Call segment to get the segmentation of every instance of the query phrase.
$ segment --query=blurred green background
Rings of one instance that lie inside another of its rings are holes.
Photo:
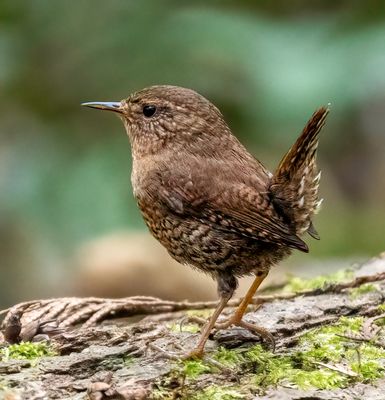
[[[235,133],[260,160],[272,170],[293,142],[316,107],[330,102],[332,110],[321,139],[319,162],[322,169],[321,194],[325,199],[323,209],[315,221],[322,241],[310,241],[311,255],[296,255],[293,261],[306,263],[310,260],[361,259],[385,250],[385,8],[382,1],[224,1],[112,1],[90,0],[74,1],[38,0],[34,1],[2,0],[0,7],[0,307],[33,297],[56,296],[77,293],[73,288],[77,273],[73,257],[85,243],[120,230],[145,230],[132,196],[130,184],[130,149],[122,126],[118,118],[79,107],[80,102],[119,100],[136,90],[154,84],[173,84],[193,88],[218,105]]]

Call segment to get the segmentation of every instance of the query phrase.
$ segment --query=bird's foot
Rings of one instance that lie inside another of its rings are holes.
[[[235,314],[234,314],[227,319],[226,319],[215,324],[213,330],[218,331],[227,329],[233,326],[241,327],[247,330],[256,335],[261,337],[261,339],[270,344],[273,352],[275,351],[275,340],[272,334],[268,330],[264,328],[250,323],[245,321],[240,318]],[[199,325],[203,329],[208,322],[209,321],[201,317],[193,316],[189,316],[184,319],[181,323],[181,327],[185,323],[193,323]],[[187,358],[201,358],[203,354],[203,349],[196,348],[185,357]]]
[[[177,361],[183,359],[183,355],[180,354],[176,352],[173,352],[166,350],[159,346],[153,343],[149,343],[148,346],[151,350],[155,352],[154,359],[154,360],[159,359],[167,359]]]
[[[148,348],[150,348],[156,353],[153,359],[168,359],[174,361],[181,362],[179,361],[194,360],[201,359],[207,364],[212,366],[220,370],[229,372],[228,367],[222,364],[216,360],[212,358],[206,354],[203,347],[199,346],[187,353],[180,347],[178,345],[178,349],[181,352],[171,352],[164,349],[154,344],[149,344]]]
[[[198,348],[198,347],[185,354],[182,358],[183,360],[194,359],[202,359],[204,355],[204,349],[202,348]]]
[[[275,341],[274,337],[268,330],[264,328],[245,321],[236,317],[236,315],[232,315],[230,318],[222,322],[218,322],[215,326],[215,330],[222,330],[230,328],[232,326],[238,326],[243,328],[256,335],[261,337],[262,340],[269,343],[273,352],[275,351]]]

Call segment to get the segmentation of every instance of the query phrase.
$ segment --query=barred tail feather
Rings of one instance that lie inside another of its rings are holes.
[[[270,191],[272,196],[272,200],[279,211],[281,210],[288,221],[294,228],[297,234],[301,234],[307,231],[312,237],[319,238],[317,233],[311,221],[311,219],[318,210],[322,201],[318,199],[318,190],[321,172],[317,170],[316,161],[316,154],[319,134],[324,124],[329,111],[329,107],[321,107],[312,116],[295,143],[286,154],[281,161],[271,180]]]

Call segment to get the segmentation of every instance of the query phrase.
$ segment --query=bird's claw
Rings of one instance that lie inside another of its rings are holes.
[[[275,351],[275,340],[273,335],[266,329],[257,325],[252,324],[241,319],[239,320],[231,316],[229,319],[223,322],[220,322],[215,325],[215,330],[222,330],[230,328],[232,326],[236,326],[241,327],[256,335],[261,337],[261,339],[269,343],[271,347],[273,352]]]
[[[204,348],[196,348],[187,353],[183,352],[184,351],[178,352],[173,352],[166,350],[159,346],[153,343],[151,343],[147,346],[157,353],[154,358],[157,359],[167,359],[175,361],[182,361],[194,359],[203,359],[204,355]],[[215,364],[216,368],[217,367],[225,368],[221,364],[210,358],[205,359],[210,363]],[[179,350],[183,350],[180,347]]]
[[[262,340],[263,340],[269,344],[273,352],[275,351],[275,340],[273,335],[266,329],[257,325],[252,324],[241,319],[239,320],[233,316],[221,322],[217,322],[214,326],[213,331],[225,330],[233,326],[237,326],[243,328],[247,330],[255,335],[260,336]],[[188,323],[194,323],[202,327],[208,323],[208,320],[200,317],[194,316],[188,316],[182,319],[181,325]],[[186,358],[201,358],[203,353],[202,351],[198,351],[198,349],[195,349],[186,356]]]

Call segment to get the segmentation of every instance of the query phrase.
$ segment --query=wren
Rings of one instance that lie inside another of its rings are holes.
[[[203,356],[205,344],[213,328],[226,328],[234,325],[243,327],[274,343],[272,336],[266,329],[241,320],[254,294],[272,266],[290,254],[293,249],[308,253],[308,246],[300,237],[306,233],[319,239],[311,219],[319,209],[321,202],[318,197],[320,174],[315,163],[319,133],[330,109],[322,106],[313,114],[295,143],[285,155],[274,173],[269,172],[260,162],[251,155],[232,133],[219,110],[208,100],[191,89],[163,85],[149,87],[133,94],[120,102],[90,102],[82,105],[116,113],[124,123],[131,145],[133,162],[131,179],[134,194],[146,224],[153,235],[168,251],[175,260],[209,274],[217,281],[220,300],[212,316],[204,327],[198,345],[188,356]],[[254,274],[255,280],[233,315],[224,322],[218,324],[217,319],[237,288],[237,278]]]

